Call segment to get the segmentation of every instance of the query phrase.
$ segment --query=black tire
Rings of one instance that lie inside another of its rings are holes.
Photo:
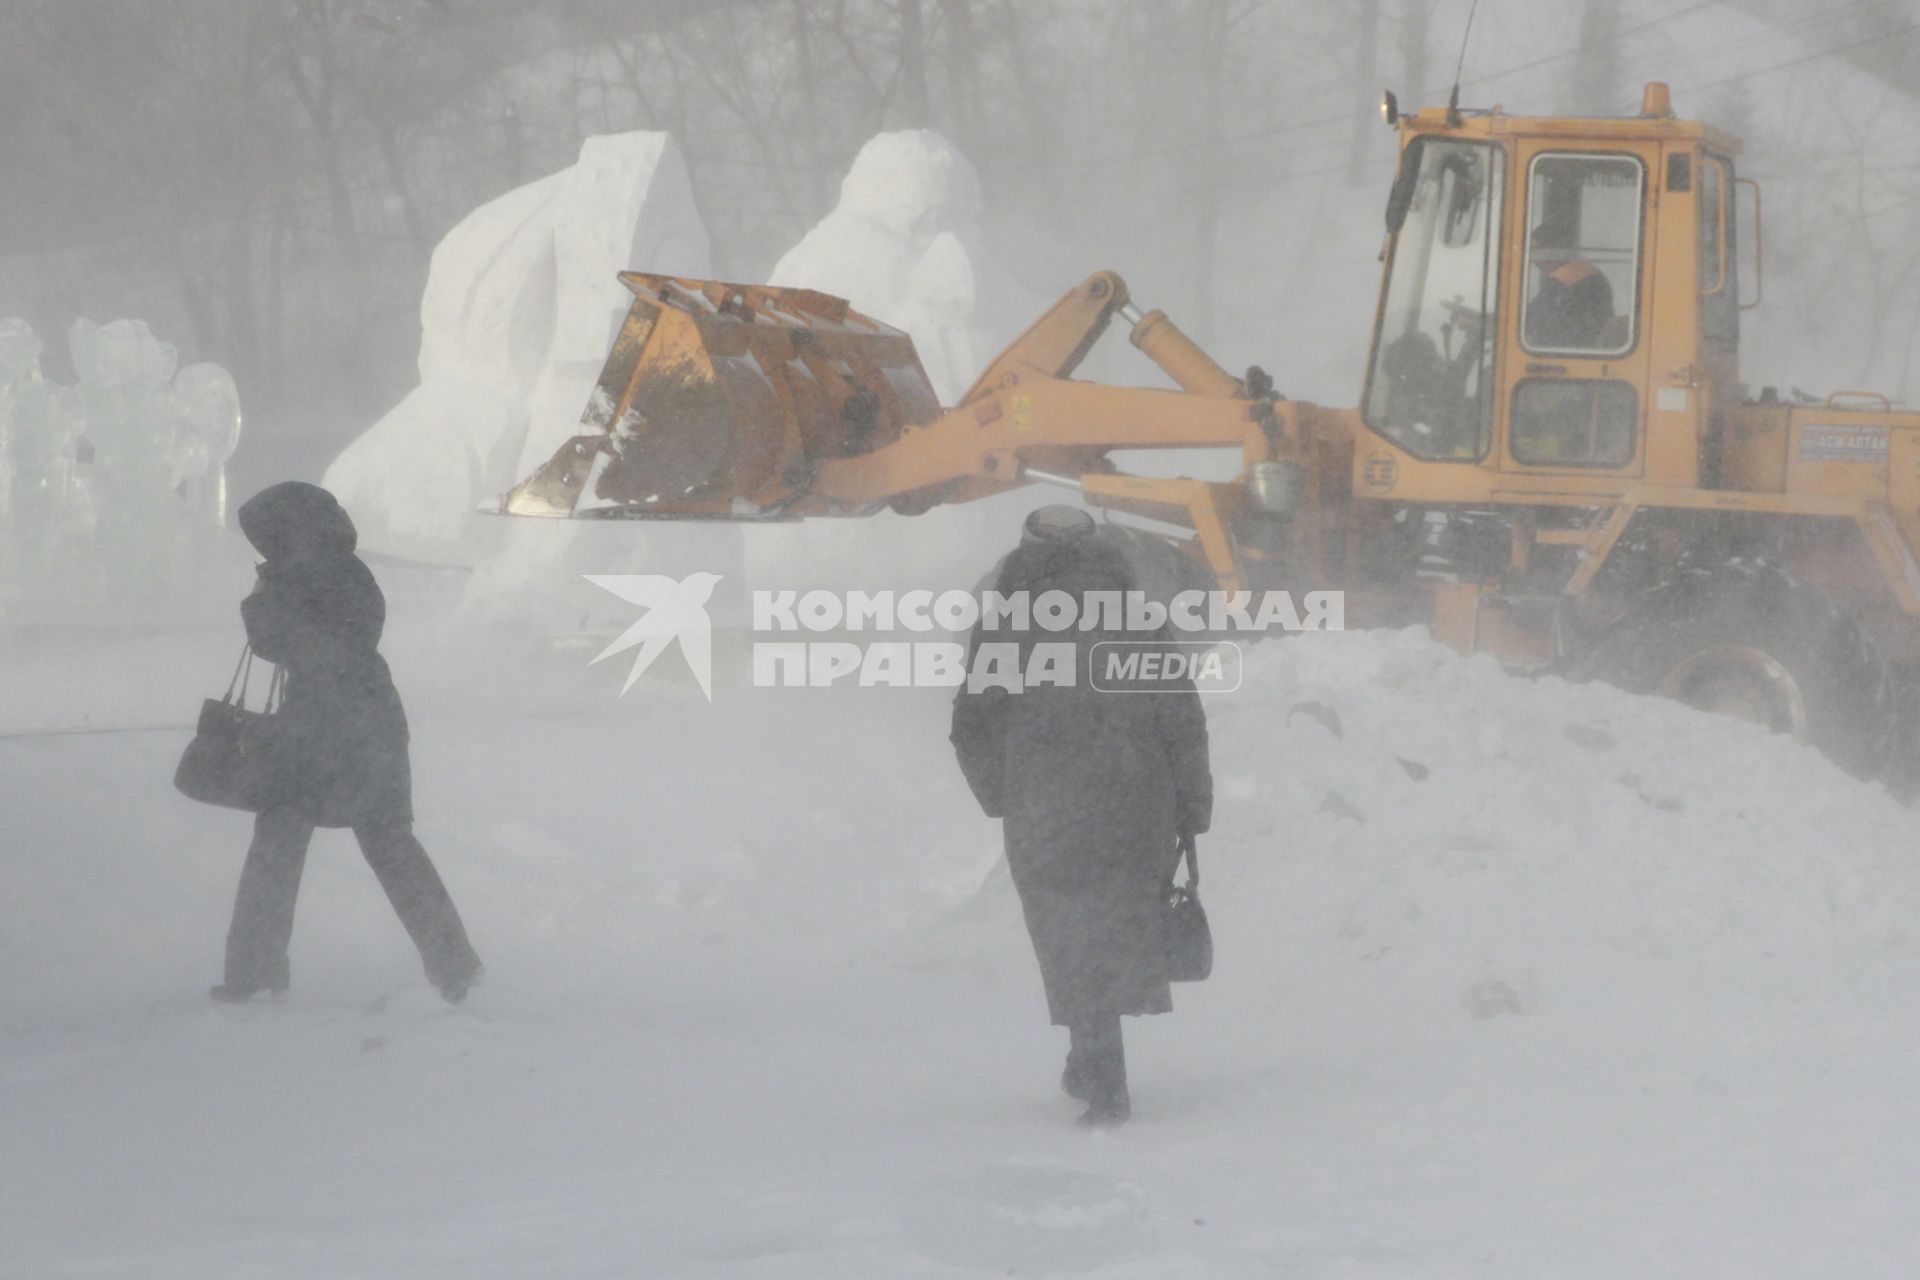
[[[1895,678],[1888,764],[1882,776],[1888,792],[1903,804],[1913,807],[1920,798],[1920,684],[1916,684],[1915,673],[1909,671]]]
[[[1145,530],[1104,522],[1095,535],[1121,551],[1133,573],[1136,587],[1149,598],[1165,603],[1182,591],[1212,592],[1218,585],[1206,564],[1183,545]]]
[[[1688,569],[1637,596],[1574,671],[1577,678],[1599,679],[1633,692],[1668,696],[1703,709],[1739,715],[1810,743],[1857,777],[1880,778],[1895,745],[1896,700],[1887,666],[1855,621],[1823,593],[1772,567],[1737,561],[1706,569]]]
[[[1102,522],[1093,536],[1120,551],[1133,575],[1134,589],[1165,606],[1178,592],[1194,590],[1209,592],[1217,589],[1217,583],[1206,565],[1182,546],[1166,538],[1141,529]],[[975,594],[991,589],[998,580],[1006,559],[1003,555],[988,573],[975,584]]]

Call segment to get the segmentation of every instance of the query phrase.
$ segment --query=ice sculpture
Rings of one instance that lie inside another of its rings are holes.
[[[0,612],[13,613],[26,590],[31,572],[46,560],[69,481],[72,452],[64,436],[53,389],[42,379],[39,368],[42,344],[24,319],[0,319],[0,500]]]
[[[200,363],[184,367],[173,381],[171,400],[174,451],[171,459],[178,491],[191,512],[210,525],[224,524],[227,501],[225,464],[238,446],[242,421],[238,389],[231,375],[218,364]]]
[[[0,606],[7,614],[73,621],[172,613],[199,585],[221,577],[234,563],[223,534],[225,465],[238,443],[241,420],[238,393],[230,374],[215,364],[194,365],[176,374],[177,351],[138,320],[75,321],[68,336],[77,382],[65,387],[47,382],[39,368],[42,343],[23,319],[0,320],[0,478],[4,479],[0,532],[6,559],[0,571]]]

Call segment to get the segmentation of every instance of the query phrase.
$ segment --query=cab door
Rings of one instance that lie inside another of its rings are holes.
[[[1659,144],[1592,144],[1582,140],[1525,140],[1518,149],[1519,182],[1509,240],[1517,257],[1507,275],[1506,311],[1514,320],[1504,331],[1501,469],[1508,472],[1636,477],[1645,467],[1653,238]]]

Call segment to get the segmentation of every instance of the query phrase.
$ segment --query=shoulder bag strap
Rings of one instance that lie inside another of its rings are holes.
[[[228,703],[234,703],[237,692],[240,705],[244,708],[247,684],[250,678],[252,654],[250,642],[244,646],[228,688],[221,701]]]

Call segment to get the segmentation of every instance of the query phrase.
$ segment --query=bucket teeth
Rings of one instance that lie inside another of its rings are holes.
[[[815,291],[625,273],[620,278],[635,296],[581,419],[588,432],[570,439],[550,461],[502,500],[507,514],[759,519],[805,514],[814,460],[858,456],[897,440],[906,427],[933,422],[941,409],[908,335],[857,312],[843,299]]]

